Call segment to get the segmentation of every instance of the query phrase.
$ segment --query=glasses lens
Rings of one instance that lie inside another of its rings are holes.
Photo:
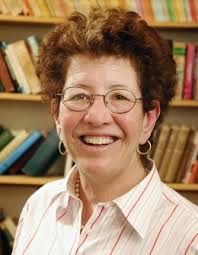
[[[86,108],[90,103],[91,97],[90,92],[82,88],[67,88],[64,92],[63,94],[62,101],[64,105],[65,105],[70,109],[76,111],[80,111]]]
[[[106,104],[110,111],[114,112],[115,113],[124,113],[129,111],[134,107],[136,100],[135,96],[133,93],[126,90],[119,89],[117,90],[113,90],[106,94],[105,100]]]

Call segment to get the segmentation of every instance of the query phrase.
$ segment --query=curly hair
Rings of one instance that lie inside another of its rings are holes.
[[[108,9],[105,11],[98,8],[93,8],[87,16],[75,11],[61,24],[57,25],[53,31],[49,32],[41,43],[39,60],[37,64],[37,73],[40,78],[43,89],[43,96],[51,101],[57,93],[61,93],[65,82],[70,61],[72,57],[79,54],[88,55],[97,58],[103,56],[111,56],[128,58],[135,66],[137,72],[139,84],[143,99],[143,107],[145,112],[154,108],[153,100],[159,100],[161,109],[161,120],[167,108],[169,102],[174,95],[176,82],[176,65],[172,55],[171,49],[167,41],[158,34],[155,29],[148,25],[137,13],[118,8]],[[57,98],[57,107],[55,112],[58,112],[59,100]]]

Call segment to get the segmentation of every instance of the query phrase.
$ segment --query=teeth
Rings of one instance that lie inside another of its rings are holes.
[[[83,139],[83,141],[87,142],[85,143],[100,145],[104,144],[108,144],[113,143],[114,139],[113,141],[113,138],[109,137],[98,137],[88,136],[84,136]]]

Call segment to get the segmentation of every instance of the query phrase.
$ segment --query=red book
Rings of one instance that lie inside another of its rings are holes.
[[[0,79],[3,85],[5,92],[14,92],[15,90],[15,88],[10,75],[6,64],[4,58],[4,54],[2,49],[0,47]]]
[[[198,21],[198,14],[196,8],[197,8],[196,3],[197,0],[189,0],[190,11],[192,18],[193,21],[196,22]]]
[[[196,181],[198,177],[198,160],[196,160],[192,167],[192,170],[191,175],[189,180],[189,184],[190,183],[193,184],[191,183],[196,183]]]
[[[183,99],[193,99],[194,82],[195,70],[195,64],[196,48],[196,44],[194,43],[189,43],[187,44],[186,53],[185,63],[184,74],[183,92]]]

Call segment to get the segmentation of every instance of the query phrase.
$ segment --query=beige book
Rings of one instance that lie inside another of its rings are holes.
[[[12,69],[17,81],[19,85],[22,89],[22,93],[26,94],[30,94],[31,93],[31,89],[26,78],[23,70],[19,62],[19,60],[17,56],[16,55],[16,51],[12,45],[10,43],[7,48],[5,50],[9,63]]]
[[[41,16],[44,17],[50,17],[51,15],[50,11],[46,2],[44,1],[46,0],[37,0],[38,6],[40,10]]]
[[[39,7],[38,2],[37,0],[28,0],[28,2],[33,12],[34,16],[38,16],[37,17],[41,16],[41,12]]]
[[[13,239],[15,238],[17,226],[12,219],[13,218],[7,217],[0,223],[2,224],[6,227],[13,238]]]
[[[179,126],[174,125],[171,127],[171,131],[170,136],[168,140],[168,142],[162,157],[162,160],[159,171],[159,175],[163,181],[166,175],[167,169],[168,169],[171,157],[172,154],[177,140],[177,138],[180,128]]]
[[[27,81],[28,85],[30,88],[32,93],[35,94],[40,93],[41,91],[41,87],[40,82],[36,74],[35,67],[34,65],[31,57],[26,44],[24,40],[20,40],[10,44],[9,45],[8,47],[12,48],[15,54],[18,59],[20,65]]]
[[[8,9],[14,17],[15,16],[16,16],[23,13],[23,1],[21,0],[7,0],[5,1],[4,1]]]
[[[155,163],[158,170],[159,170],[162,160],[163,155],[165,148],[166,145],[168,140],[171,128],[171,126],[166,124],[163,124],[160,129],[160,132],[158,140],[153,157]]]
[[[67,154],[65,161],[64,176],[68,176],[67,175],[71,169],[73,165],[73,161],[70,155],[71,154]]]
[[[5,147],[0,151],[0,162],[1,162],[7,158],[23,141],[28,137],[29,133],[25,130],[21,130]]]
[[[165,182],[175,182],[176,180],[177,171],[183,155],[184,153],[184,149],[187,143],[188,138],[190,131],[190,127],[182,125],[180,129],[178,134],[177,138],[171,157],[168,169],[167,169],[165,178]]]
[[[6,5],[4,1],[5,0],[0,0],[0,14],[6,14],[6,15],[11,13],[7,6]]]
[[[185,167],[184,174],[184,176],[182,180],[182,183],[188,183],[190,176],[191,176],[192,166],[195,162],[197,158],[198,154],[198,130],[196,130],[196,131],[193,142],[191,145],[191,149],[189,154],[188,157],[187,163]]]
[[[181,182],[185,174],[185,170],[188,165],[189,165],[191,156],[195,147],[196,147],[196,135],[197,137],[197,145],[198,143],[198,130],[195,129],[197,128],[191,128],[187,143],[184,149],[184,153],[182,157],[182,159],[179,165],[178,172],[177,170],[176,182],[179,183]]]

